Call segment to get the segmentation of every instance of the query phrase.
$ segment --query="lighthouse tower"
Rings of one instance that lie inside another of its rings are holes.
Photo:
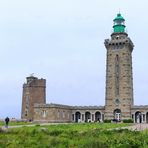
[[[131,40],[125,30],[125,20],[119,12],[116,17],[113,21],[113,32],[110,39],[105,39],[105,43],[104,43],[107,50],[106,69],[106,84],[105,105],[105,119],[111,119],[115,118],[119,120],[128,119],[132,118],[131,117],[131,107],[133,104],[133,83],[132,62],[132,53],[134,45],[133,44]]]

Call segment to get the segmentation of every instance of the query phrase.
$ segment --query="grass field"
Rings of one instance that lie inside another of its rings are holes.
[[[9,122],[10,127],[11,126],[16,125],[29,125],[33,123],[29,122],[26,122],[16,121],[12,121],[14,122]],[[5,122],[4,121],[0,121],[0,127],[3,126],[5,126]]]
[[[53,125],[43,126],[37,125],[33,127],[27,127],[17,128],[9,129],[6,131],[0,131],[0,148],[148,148],[148,131],[139,132],[137,131],[131,131],[123,129],[115,130],[114,128],[118,127],[119,128],[124,126],[128,126],[130,124],[124,124],[102,123],[86,123],[84,124],[65,124]],[[113,130],[108,130],[111,129]]]

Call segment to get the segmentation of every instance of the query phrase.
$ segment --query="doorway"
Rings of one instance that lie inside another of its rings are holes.
[[[75,122],[79,122],[79,121],[81,118],[81,113],[80,112],[76,112],[75,115]]]
[[[142,121],[142,113],[139,111],[138,110],[135,114],[135,123],[141,123]]]
[[[114,119],[118,120],[116,121],[121,121],[121,110],[119,109],[115,109],[114,112]]]

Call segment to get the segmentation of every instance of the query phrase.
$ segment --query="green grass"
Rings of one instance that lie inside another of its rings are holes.
[[[15,121],[10,121],[9,124],[9,126],[20,125],[28,125],[33,124],[31,122],[27,122]],[[0,121],[0,126],[5,126],[5,122],[4,121]]]
[[[76,148],[147,148],[148,146],[148,131],[141,132],[135,131],[124,130],[119,128],[120,127],[130,125],[128,124],[124,124],[102,123],[101,124],[95,123],[88,123],[86,124],[62,124],[58,125],[40,126],[39,125],[32,127],[28,127],[9,129],[6,131],[0,131],[0,148],[18,148],[16,147],[23,148]],[[107,130],[116,128],[117,126],[120,130]]]

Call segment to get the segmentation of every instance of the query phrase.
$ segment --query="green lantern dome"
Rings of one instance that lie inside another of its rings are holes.
[[[114,27],[113,25],[114,31],[114,33],[118,33],[125,32],[125,28],[126,26],[124,24],[125,19],[124,19],[120,13],[118,13],[116,17],[113,21],[114,21]]]

